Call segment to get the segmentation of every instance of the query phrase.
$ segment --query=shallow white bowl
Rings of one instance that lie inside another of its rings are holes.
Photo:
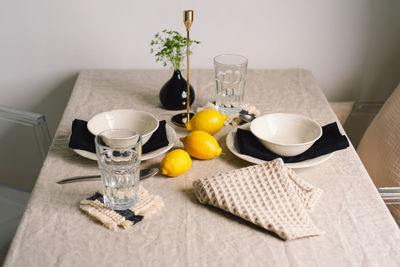
[[[139,132],[142,136],[142,144],[144,144],[148,141],[152,134],[157,129],[159,125],[159,121],[151,114],[147,112],[142,111],[138,111],[130,109],[122,109],[118,110],[114,110],[100,113],[91,118],[88,122],[87,127],[90,132],[95,135],[106,130],[113,129],[128,129],[133,130]]]
[[[298,114],[276,113],[261,116],[252,121],[250,127],[251,132],[253,133],[266,148],[275,153],[282,156],[295,156],[304,152],[312,146],[322,135],[322,128],[317,122],[307,117]]]

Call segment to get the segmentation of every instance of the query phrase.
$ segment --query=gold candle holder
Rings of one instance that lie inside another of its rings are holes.
[[[186,104],[187,106],[187,111],[186,115],[185,113],[178,114],[172,117],[172,122],[177,125],[180,126],[184,127],[186,122],[187,122],[191,119],[190,118],[194,116],[194,113],[190,113],[190,89],[189,72],[190,74],[189,68],[189,64],[190,42],[190,29],[193,22],[193,10],[185,10],[183,14],[183,20],[186,28],[187,36],[187,52],[186,50],[187,56],[186,54],[187,62],[187,96]]]
[[[190,43],[190,38],[189,34],[191,26],[193,22],[193,11],[191,10],[185,10],[184,13],[184,22],[187,32],[187,78],[187,121],[191,120],[190,119],[190,91],[189,72],[189,63]]]

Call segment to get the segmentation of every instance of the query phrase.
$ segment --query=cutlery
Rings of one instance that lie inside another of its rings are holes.
[[[256,116],[253,114],[248,113],[246,110],[242,110],[239,112],[239,116],[243,121],[248,122],[250,122],[255,119]]]
[[[69,178],[66,178],[56,182],[59,184],[63,184],[76,182],[83,181],[89,181],[100,180],[101,175],[90,175],[88,176],[77,176]],[[140,170],[140,180],[142,180],[150,177],[156,175],[159,171],[159,169],[157,168],[147,168],[149,169]]]

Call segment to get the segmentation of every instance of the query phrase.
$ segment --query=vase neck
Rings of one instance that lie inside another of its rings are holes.
[[[180,70],[175,70],[173,74],[173,76],[174,76],[179,79],[182,79],[182,76]]]

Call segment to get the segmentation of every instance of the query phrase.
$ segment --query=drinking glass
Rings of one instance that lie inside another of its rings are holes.
[[[242,109],[243,99],[244,95],[248,61],[246,57],[240,55],[230,54],[222,54],[214,57],[214,66],[216,85],[216,97],[215,101],[217,110],[221,113],[227,115],[234,115],[239,113]]]
[[[142,137],[138,132],[125,129],[114,129],[104,131],[95,136],[96,153],[101,174],[103,191],[104,204],[108,207],[114,210],[124,210],[134,206],[138,198],[140,168],[142,145]]]

